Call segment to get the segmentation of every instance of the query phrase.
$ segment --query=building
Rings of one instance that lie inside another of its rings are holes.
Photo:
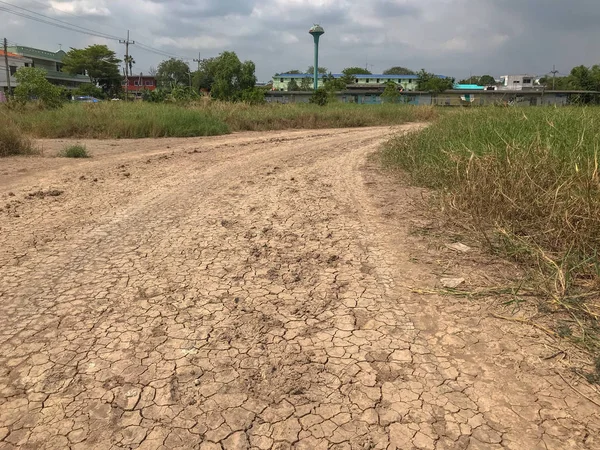
[[[14,54],[27,58],[32,61],[30,66],[46,71],[46,77],[52,84],[69,89],[75,89],[86,83],[90,83],[89,77],[84,74],[77,74],[75,75],[63,72],[62,67],[62,62],[67,53],[61,50],[53,52],[22,46],[15,46],[7,49]]]
[[[384,88],[387,83],[392,82],[398,85],[405,91],[416,91],[417,87],[418,75],[395,75],[373,74],[368,75],[358,74],[352,76],[353,82],[347,86],[350,89],[371,89]],[[273,77],[273,91],[288,91],[289,84],[293,81],[301,88],[303,85],[308,86],[308,90],[312,90],[312,86],[313,74],[278,74]],[[319,87],[324,86],[324,78],[329,75],[319,74],[318,83]],[[339,79],[346,76],[343,74],[331,74],[334,78]],[[442,75],[436,75],[441,78],[447,78]],[[305,79],[309,80],[310,86],[306,83]]]
[[[123,79],[122,86],[124,91],[128,91],[137,95],[135,96],[141,96],[142,91],[152,91],[157,88],[157,84],[155,76],[144,75],[141,73],[138,75],[132,75],[128,76],[127,81]]]
[[[536,75],[526,75],[506,75],[501,77],[501,84],[502,82],[501,90],[514,90],[533,89],[539,86],[536,81]]]
[[[28,67],[32,65],[32,60],[28,58],[19,55],[15,53],[7,52],[9,73],[11,88],[15,88],[18,84],[14,75],[21,67]],[[8,86],[5,63],[5,54],[3,50],[0,50],[0,91],[3,93],[8,90]]]

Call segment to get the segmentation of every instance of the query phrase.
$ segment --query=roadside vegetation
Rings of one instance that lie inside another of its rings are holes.
[[[384,148],[383,159],[387,165],[405,170],[417,184],[431,188],[438,192],[445,211],[469,225],[493,251],[514,259],[535,270],[537,292],[547,301],[541,302],[538,308],[540,314],[560,312],[564,318],[555,330],[557,335],[568,336],[600,357],[600,176],[599,172],[600,134],[600,108],[488,108],[461,110],[445,115],[423,131],[394,139]]]
[[[330,128],[393,125],[416,121],[428,121],[437,117],[438,111],[432,107],[414,107],[402,105],[369,105],[331,104],[323,108],[316,105],[295,104],[291,105],[270,104],[260,105],[212,101],[188,103],[184,105],[170,104],[107,102],[96,104],[69,104],[57,109],[44,109],[29,107],[6,109],[3,113],[11,118],[9,128],[16,127],[31,137],[42,138],[108,138],[185,137],[219,135],[237,131],[256,131],[311,128]]]
[[[90,156],[87,149],[84,145],[77,144],[66,147],[60,152],[59,156],[70,158],[89,158]]]
[[[20,155],[29,155],[37,153],[34,149],[29,138],[25,136],[16,124],[7,118],[3,117],[0,113],[0,118],[3,122],[2,126],[0,126],[0,157]]]

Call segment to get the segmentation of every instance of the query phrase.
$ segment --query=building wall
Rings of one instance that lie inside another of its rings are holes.
[[[14,73],[19,69],[26,66],[31,64],[32,62],[30,59],[21,57],[14,57],[8,56],[8,63],[10,74],[11,87],[13,88],[18,85],[16,78],[14,77]],[[0,51],[0,90],[8,87],[5,65],[4,53]]]
[[[438,94],[416,92],[412,93],[403,93],[397,103],[416,105],[459,106],[489,106],[496,105],[517,107],[540,106],[565,106],[571,103],[571,97],[578,95],[574,93],[566,93],[518,92],[479,91],[469,93],[451,91]],[[344,91],[336,95],[337,100],[343,103],[370,104],[383,104],[380,93]],[[313,92],[269,92],[266,97],[268,103],[308,103]]]

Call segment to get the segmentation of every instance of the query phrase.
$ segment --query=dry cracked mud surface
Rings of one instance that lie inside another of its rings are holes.
[[[575,391],[557,374],[542,332],[492,318],[478,302],[415,294],[404,286],[434,286],[436,276],[413,255],[420,250],[403,209],[413,192],[377,169],[367,158],[389,136],[420,126],[240,134],[210,138],[85,142],[94,157],[86,161],[57,158],[8,158],[0,163],[0,449],[178,449],[533,449],[600,449],[600,409]],[[42,141],[46,156],[54,154],[65,142]],[[581,383],[576,389],[590,397],[595,394]]]

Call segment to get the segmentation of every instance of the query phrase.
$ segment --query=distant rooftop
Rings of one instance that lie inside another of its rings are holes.
[[[61,62],[66,54],[63,50],[61,50],[54,52],[23,46],[14,46],[7,49],[12,52],[26,57],[43,59],[57,62]]]

